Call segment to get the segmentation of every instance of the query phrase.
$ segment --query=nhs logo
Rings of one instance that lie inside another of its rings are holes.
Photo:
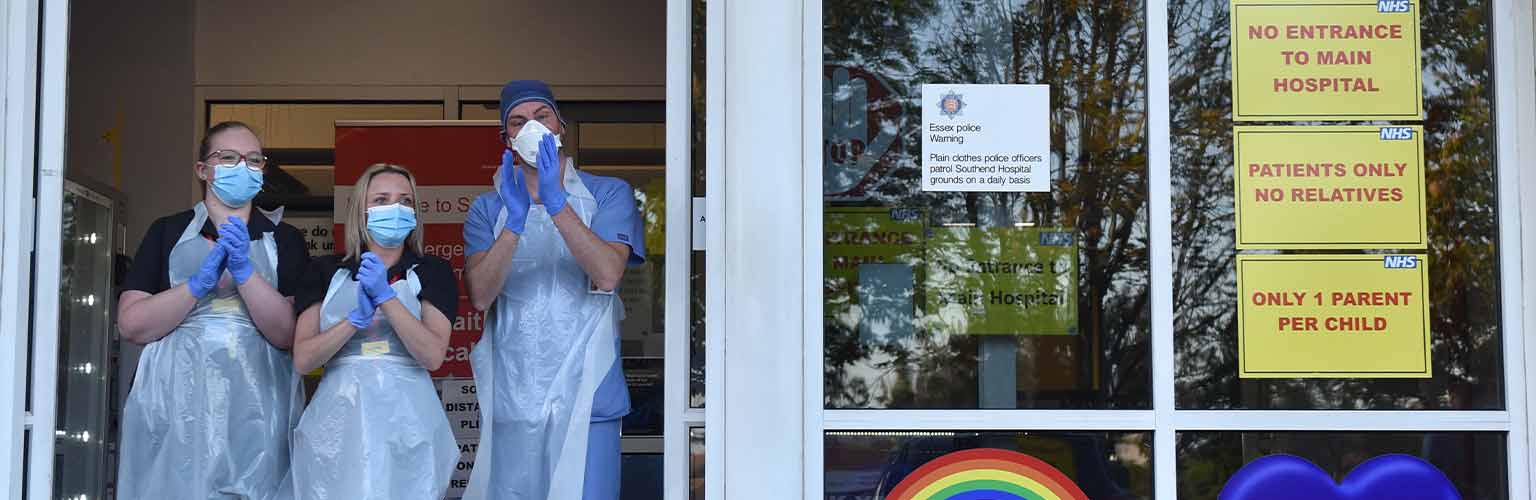
[[[1412,140],[1414,135],[1414,130],[1410,127],[1381,127],[1379,134],[1380,140],[1387,141],[1395,141]]]
[[[1418,260],[1415,256],[1407,255],[1388,255],[1383,257],[1384,269],[1416,269],[1418,266]]]
[[[919,220],[922,214],[919,209],[911,208],[894,208],[890,210],[890,217],[893,221],[900,222],[910,222]]]
[[[1410,0],[1377,0],[1378,13],[1409,13],[1411,5]]]
[[[1042,232],[1040,235],[1040,245],[1045,246],[1072,246],[1074,238],[1072,232]]]

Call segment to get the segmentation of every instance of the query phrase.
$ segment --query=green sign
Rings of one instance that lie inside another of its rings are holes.
[[[933,227],[926,243],[927,270],[924,285],[927,306],[923,322],[925,326],[937,332],[980,335],[1075,335],[1077,331],[1077,249],[1073,232],[1061,229],[1022,227]]]
[[[923,252],[924,217],[921,210],[909,208],[875,207],[827,207],[824,220],[824,315],[828,324],[857,331],[861,339],[872,342],[887,342],[910,337],[916,330],[914,290]]]

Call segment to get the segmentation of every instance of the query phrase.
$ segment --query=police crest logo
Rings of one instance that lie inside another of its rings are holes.
[[[948,118],[953,118],[961,114],[966,105],[961,94],[951,92],[945,94],[940,98],[939,105],[940,114]]]

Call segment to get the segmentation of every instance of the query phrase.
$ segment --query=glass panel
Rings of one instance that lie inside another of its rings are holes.
[[[662,435],[664,409],[663,381],[665,344],[664,329],[665,261],[665,174],[663,166],[610,167],[586,166],[583,170],[593,174],[623,179],[633,187],[644,230],[647,261],[642,265],[629,268],[625,273],[618,291],[626,313],[620,327],[621,354],[624,372],[631,396],[632,410],[624,419],[624,435]]]
[[[306,188],[312,195],[329,196],[333,194],[334,184],[334,165],[293,165],[283,165],[281,169]]]
[[[704,429],[700,427],[691,427],[689,431],[689,470],[688,483],[689,499],[694,500],[704,500],[705,494],[704,486],[705,474],[705,450],[706,446]]]
[[[1176,266],[1173,273],[1178,407],[1186,409],[1500,409],[1503,403],[1495,164],[1493,145],[1491,58],[1489,52],[1488,1],[1427,5],[1421,12],[1425,121],[1424,148],[1426,163],[1429,274],[1435,287],[1430,294],[1433,379],[1239,379],[1237,375],[1237,311],[1233,209],[1231,99],[1228,0],[1177,0],[1169,3],[1173,258]]]
[[[1404,454],[1417,457],[1435,466],[1450,479],[1463,498],[1497,500],[1507,498],[1505,436],[1501,433],[1446,432],[1431,433],[1335,432],[1180,432],[1178,436],[1178,498],[1192,500],[1215,499],[1229,478],[1247,463],[1264,456],[1276,454],[1290,454],[1306,459],[1326,471],[1336,481],[1342,481],[1354,467],[1369,459],[1386,454]]]
[[[89,500],[106,498],[109,472],[108,443],[115,442],[115,436],[109,436],[108,418],[111,413],[111,386],[116,372],[111,315],[113,300],[113,209],[111,200],[69,183],[63,198],[61,259],[57,409],[57,427],[54,498]]]
[[[663,477],[664,461],[662,453],[624,453],[620,468],[621,479],[620,492],[620,500],[654,500],[663,498],[664,488]]]
[[[1152,440],[1149,432],[927,432],[880,431],[876,432],[827,432],[825,442],[824,494],[826,499],[883,499],[898,485],[921,466],[940,457],[957,451],[981,448],[994,448],[1021,453],[1042,461],[1063,474],[1092,499],[1152,499]]]
[[[690,105],[690,166],[691,192],[695,198],[706,195],[706,76],[707,46],[706,33],[707,14],[705,0],[693,0],[691,4],[691,35],[690,70],[691,82]],[[693,251],[691,257],[690,277],[689,352],[689,408],[703,408],[705,396],[705,310],[706,274],[704,251]],[[698,218],[704,214],[693,214]]]
[[[825,204],[825,405],[829,408],[1149,408],[1150,401],[1148,249],[1145,114],[1145,33],[1141,2],[1106,0],[1066,3],[1043,1],[903,1],[876,10],[853,0],[824,2]],[[929,193],[919,187],[921,156],[922,83],[1045,84],[1050,86],[1051,187],[1049,193]],[[1060,308],[1056,320],[986,319],[997,308],[1026,309],[1024,299],[1076,304]],[[989,331],[960,326],[948,312],[957,296],[988,311],[978,313],[955,307],[962,320],[988,324]],[[996,279],[983,293],[962,284]],[[1036,267],[1051,269],[1056,279],[1042,282]]]

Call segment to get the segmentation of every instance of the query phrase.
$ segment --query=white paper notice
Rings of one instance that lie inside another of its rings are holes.
[[[924,191],[998,192],[1050,192],[1049,85],[928,84],[922,86],[922,185]]]

